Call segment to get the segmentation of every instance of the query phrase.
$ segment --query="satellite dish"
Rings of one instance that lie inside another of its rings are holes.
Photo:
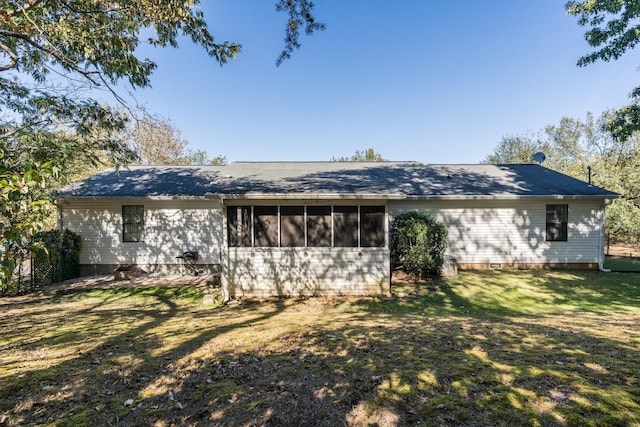
[[[540,152],[537,152],[532,156],[534,161],[540,164],[546,159],[546,155],[544,153]]]

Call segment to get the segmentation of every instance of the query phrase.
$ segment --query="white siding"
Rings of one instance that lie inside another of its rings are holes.
[[[60,214],[61,226],[78,234],[82,237],[81,264],[96,265],[132,264],[145,265],[157,265],[178,264],[176,257],[187,250],[195,250],[199,252],[199,264],[219,264],[222,256],[223,225],[222,212],[218,201],[194,201],[182,200],[158,201],[125,199],[112,201],[93,200],[89,201],[76,201],[65,203],[60,206]],[[145,211],[144,242],[122,242],[122,205],[143,205]]]
[[[455,256],[460,264],[542,264],[565,263],[597,263],[602,252],[600,236],[603,225],[603,207],[601,201],[562,200],[554,199],[538,199],[534,200],[516,200],[488,201],[484,200],[452,201],[390,202],[389,213],[392,218],[403,212],[413,210],[429,214],[445,225],[448,231],[448,255]],[[547,204],[568,204],[569,211],[568,238],[566,242],[550,242],[545,239]]]
[[[389,250],[385,248],[228,248],[229,256],[225,268],[230,296],[259,295],[354,295],[389,293],[389,275],[390,270]]]
[[[213,200],[166,200],[120,199],[75,201],[63,203],[60,207],[61,226],[77,233],[82,237],[81,264],[88,265],[136,264],[141,266],[178,265],[176,257],[186,250],[197,250],[200,255],[199,264],[220,264],[222,269],[222,284],[230,296],[326,294],[377,294],[389,292],[390,265],[388,243],[382,248],[227,248],[226,222],[220,202]],[[431,214],[448,229],[448,255],[455,256],[460,264],[483,266],[491,264],[570,264],[597,263],[602,255],[603,206],[601,201],[538,199],[537,200],[393,201],[388,203],[389,221],[402,212],[413,210]],[[547,242],[545,238],[546,204],[569,204],[568,242]],[[138,243],[122,241],[122,205],[143,205],[145,210],[145,240]],[[315,201],[319,204],[331,204],[324,201]]]

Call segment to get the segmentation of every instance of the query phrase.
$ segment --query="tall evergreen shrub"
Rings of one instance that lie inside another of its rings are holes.
[[[394,268],[401,268],[407,273],[419,278],[440,274],[444,261],[444,254],[446,247],[447,229],[431,216],[412,211],[399,214],[391,224],[391,255]]]

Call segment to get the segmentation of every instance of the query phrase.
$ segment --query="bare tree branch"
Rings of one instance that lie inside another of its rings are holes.
[[[18,57],[16,53],[10,49],[10,48],[0,41],[0,49],[4,50],[6,52],[10,59],[8,63],[4,65],[0,66],[0,72],[2,71],[6,71],[10,69],[14,68],[19,58]]]

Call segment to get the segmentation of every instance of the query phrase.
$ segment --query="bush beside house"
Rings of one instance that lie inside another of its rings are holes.
[[[412,211],[398,215],[391,224],[391,253],[393,268],[400,268],[405,272],[419,278],[424,278],[430,275],[439,275],[444,263],[444,254],[447,244],[447,231],[444,225],[438,222],[431,216]]]

